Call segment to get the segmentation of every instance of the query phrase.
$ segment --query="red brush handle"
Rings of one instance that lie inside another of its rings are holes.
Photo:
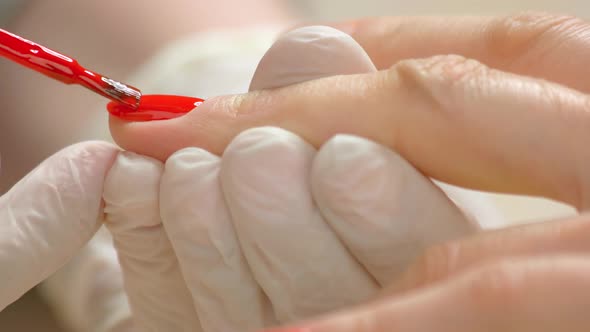
[[[135,88],[110,79],[99,74],[86,69],[78,64],[76,60],[49,49],[45,47],[1,29],[0,30],[0,55],[31,69],[67,84],[78,84],[115,101],[108,105],[108,109],[111,114],[128,121],[147,121],[169,119],[178,117],[189,112],[200,105],[204,101],[199,98],[165,95],[151,95],[142,97],[140,91]]]
[[[141,96],[141,92],[136,88],[113,80],[80,66],[76,60],[4,30],[0,28],[0,55],[31,69],[67,84],[79,84],[95,92],[112,100],[125,104],[133,111],[138,107]]]
[[[80,67],[76,61],[68,57],[6,31],[0,28],[0,54],[5,57],[11,60],[36,71],[67,84],[78,83],[78,77],[80,73],[74,72],[76,67]]]

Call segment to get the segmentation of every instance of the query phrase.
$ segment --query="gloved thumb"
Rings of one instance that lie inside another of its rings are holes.
[[[277,88],[334,75],[355,74],[376,71],[375,66],[365,51],[352,37],[334,28],[323,26],[308,26],[291,31],[281,36],[267,52],[259,64],[250,85],[250,91]]]
[[[102,197],[104,177],[119,150],[115,146],[100,142],[87,142],[71,146],[55,154],[26,176],[7,193],[0,198],[0,311],[27,291],[59,269],[87,243],[98,229],[102,221]]]

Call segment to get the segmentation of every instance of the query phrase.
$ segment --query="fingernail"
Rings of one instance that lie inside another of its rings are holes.
[[[111,102],[106,106],[109,113],[117,117],[126,121],[132,121],[136,122],[162,120],[171,119],[182,116],[197,108],[202,104],[204,100],[199,98],[170,95],[144,95],[141,99],[138,109],[134,110],[124,104],[117,102]]]

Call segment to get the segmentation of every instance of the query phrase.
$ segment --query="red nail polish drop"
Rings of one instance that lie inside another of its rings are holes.
[[[189,112],[199,106],[204,100],[199,98],[171,95],[142,95],[138,109],[134,110],[126,105],[118,102],[110,102],[107,106],[109,113],[117,117],[127,121],[145,121],[164,120],[179,117]]]

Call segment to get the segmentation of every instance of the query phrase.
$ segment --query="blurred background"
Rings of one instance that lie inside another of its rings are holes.
[[[513,13],[526,10],[548,11],[570,14],[585,18],[590,17],[590,0],[496,0],[492,1],[460,0],[414,0],[410,1],[392,0],[332,0],[252,1],[256,8],[245,6],[249,1],[220,0],[213,2],[202,0],[179,0],[180,5],[163,10],[161,2],[143,1],[120,1],[34,0],[28,1],[0,0],[0,25],[74,56],[99,72],[114,73],[121,77],[132,75],[139,61],[95,57],[102,44],[117,47],[111,44],[116,35],[122,33],[117,29],[120,23],[134,18],[138,11],[135,6],[147,7],[146,3],[157,4],[158,10],[142,18],[153,21],[162,28],[160,34],[153,33],[146,37],[140,29],[133,31],[134,45],[128,50],[130,59],[144,60],[176,37],[211,27],[230,27],[239,21],[276,24],[299,21],[319,22],[378,15],[488,15]],[[63,93],[57,85],[0,61],[0,76],[4,78],[0,90],[0,150],[2,154],[3,170],[1,188],[5,190],[40,161],[60,148],[79,140],[98,138],[108,139],[105,116],[89,117],[81,112],[66,114],[74,129],[69,131],[57,131],[56,113],[39,113],[38,108],[61,109],[60,98],[55,96]],[[48,309],[34,290],[0,314],[0,331],[41,331],[54,332],[61,331]],[[545,200],[497,195],[492,196],[511,222],[526,222],[573,214],[573,210],[566,206]],[[70,98],[70,104],[83,108],[100,108],[104,101],[82,93],[80,99]],[[36,98],[12,98],[19,93],[35,85],[48,88],[47,95]],[[220,18],[205,28],[201,15],[208,15],[210,21]],[[88,130],[84,123],[92,119],[92,126],[100,130]],[[28,149],[23,150],[22,145],[38,148],[35,153]],[[101,16],[110,16],[108,20],[100,21]],[[96,39],[87,36],[96,34]],[[101,36],[112,36],[103,40]],[[85,26],[88,31],[83,28],[70,29]]]

